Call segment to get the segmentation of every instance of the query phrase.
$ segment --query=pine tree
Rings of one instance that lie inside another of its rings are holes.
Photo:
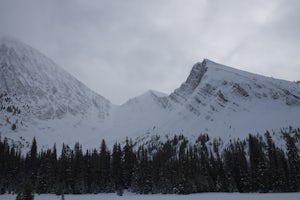
[[[198,145],[199,143],[198,152],[199,156],[198,163],[198,175],[196,183],[197,185],[197,191],[200,192],[209,192],[213,184],[212,182],[213,182],[209,173],[209,153],[206,144],[209,140],[209,138],[207,134],[201,134],[198,138]]]
[[[100,161],[100,155],[98,153],[96,149],[94,149],[90,158],[90,173],[91,179],[90,192],[95,193],[95,194],[101,192],[101,184]]]
[[[57,177],[58,177],[56,185],[57,187],[56,192],[57,194],[68,193],[72,193],[72,191],[71,187],[73,182],[72,169],[71,163],[73,158],[72,157],[72,153],[70,147],[67,145],[63,144],[62,146],[62,150],[61,155],[58,161],[58,173]]]
[[[49,176],[48,167],[49,161],[46,154],[47,153],[41,152],[41,155],[39,159],[41,160],[41,162],[37,175],[36,191],[38,194],[50,192],[48,190],[49,186],[50,188],[48,181],[50,177]]]
[[[250,191],[257,191],[264,192],[268,191],[267,172],[266,160],[264,152],[264,144],[262,140],[263,139],[258,136],[254,136],[250,134],[249,133],[248,142],[249,155],[250,165],[250,184],[251,186]]]
[[[113,186],[112,185],[112,173],[110,164],[111,160],[110,157],[111,157],[106,145],[105,140],[102,140],[100,150],[99,162],[100,168],[100,182],[99,184],[101,193],[102,192],[110,192],[114,190]]]
[[[83,168],[84,174],[84,179],[85,193],[96,193],[94,189],[92,192],[92,186],[94,182],[95,176],[94,172],[93,171],[92,155],[90,151],[88,150],[86,150],[86,152],[83,158],[84,162]]]
[[[268,190],[270,191],[277,192],[284,192],[288,191],[288,184],[287,179],[288,181],[287,172],[287,162],[285,157],[284,152],[276,147],[268,130],[265,134],[266,145],[267,153],[267,165],[266,165],[268,177],[267,176],[266,181],[269,186]]]
[[[227,192],[229,191],[228,186],[228,182],[224,168],[224,166],[220,153],[221,140],[220,138],[218,139],[214,139],[213,142],[213,151],[216,156],[215,167],[216,173],[215,188],[216,186],[215,190],[219,192]]]
[[[152,192],[152,186],[151,169],[151,165],[148,159],[147,151],[145,150],[143,146],[141,147],[140,147],[137,153],[138,154],[137,159],[136,165],[134,169],[134,177],[132,187],[133,187],[133,191],[142,194],[147,194]]]
[[[84,174],[85,176],[84,167],[84,161],[82,149],[81,145],[77,142],[74,147],[74,157],[72,165],[72,175],[74,179],[73,186],[73,193],[76,194],[82,194],[84,193],[86,188],[85,189]]]
[[[230,191],[249,192],[249,187],[248,166],[247,161],[246,159],[244,146],[245,146],[244,142],[242,142],[238,140],[230,143],[229,147],[224,150],[224,156],[227,174],[229,180],[230,186],[229,185]]]
[[[274,182],[273,188],[273,192],[286,192],[290,191],[289,188],[289,175],[288,162],[284,153],[283,150],[277,148],[275,153],[276,157],[277,168],[276,169],[276,176]]]
[[[284,133],[284,137],[286,141],[287,153],[289,169],[289,190],[295,192],[299,190],[299,187],[300,165],[298,150],[295,139],[287,133]]]
[[[37,174],[38,164],[37,155],[38,157],[37,148],[37,143],[35,137],[34,137],[32,142],[30,150],[29,155],[27,155],[26,161],[26,167],[28,174],[28,180],[33,187],[34,189],[35,187],[36,180]]]
[[[114,191],[123,190],[124,186],[123,168],[122,163],[122,151],[120,145],[120,144],[115,143],[113,147],[112,158],[111,163],[112,181],[114,185]]]
[[[131,185],[132,180],[133,172],[134,165],[136,161],[135,155],[133,151],[133,148],[132,141],[128,141],[128,139],[126,139],[126,141],[125,145],[123,149],[123,160],[122,158],[123,164],[123,169],[124,185],[125,189],[128,189]]]
[[[30,151],[30,157],[31,161],[35,161],[37,158],[38,153],[37,152],[37,143],[35,138],[34,136],[32,143]]]

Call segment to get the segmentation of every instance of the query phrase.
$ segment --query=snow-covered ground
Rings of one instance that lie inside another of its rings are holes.
[[[100,194],[92,195],[94,194],[78,195],[65,195],[65,200],[113,200],[117,199],[130,200],[141,200],[139,199],[146,200],[234,200],[270,200],[300,200],[300,193],[267,193],[263,194],[259,193],[202,193],[186,195],[165,195],[161,194],[147,195],[138,195],[130,193],[126,193],[122,196],[118,196],[115,194]],[[45,194],[43,195],[35,195],[35,200],[58,200],[62,198],[60,196]],[[16,196],[14,195],[0,195],[0,200],[15,200]]]

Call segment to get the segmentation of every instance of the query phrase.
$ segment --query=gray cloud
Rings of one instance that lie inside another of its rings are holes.
[[[206,57],[221,63],[260,74],[291,80],[300,80],[300,58],[297,54],[300,50],[300,24],[299,1],[269,0],[242,1],[200,0],[181,1],[177,0],[162,0],[144,1],[132,0],[126,1],[92,0],[88,1],[78,0],[21,1],[1,0],[0,5],[0,34],[12,35],[40,50],[92,89],[109,99],[114,103],[120,103],[149,89],[153,89],[169,93],[181,84],[186,78],[193,64]]]

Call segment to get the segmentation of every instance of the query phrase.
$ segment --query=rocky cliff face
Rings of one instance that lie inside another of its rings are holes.
[[[201,63],[196,63],[193,67],[190,73],[190,74],[185,82],[169,96],[171,100],[181,104],[184,104],[190,97],[193,93],[194,91],[199,85],[207,69],[206,64],[206,60],[205,60]]]

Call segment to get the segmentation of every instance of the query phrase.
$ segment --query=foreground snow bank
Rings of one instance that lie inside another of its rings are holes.
[[[94,194],[76,195],[65,195],[65,200],[112,200],[118,199],[129,200],[141,200],[139,199],[148,200],[196,200],[194,199],[201,200],[220,200],[218,199],[227,200],[237,200],[235,199],[244,200],[266,200],[270,199],[275,200],[300,200],[300,193],[267,193],[263,194],[257,193],[202,193],[186,195],[165,195],[161,194],[147,195],[139,195],[131,193],[125,193],[122,197],[115,195],[117,194],[98,194],[92,195]],[[59,196],[48,194],[41,195],[35,195],[35,200],[58,200],[62,198]],[[15,200],[16,195],[0,195],[0,200]]]

